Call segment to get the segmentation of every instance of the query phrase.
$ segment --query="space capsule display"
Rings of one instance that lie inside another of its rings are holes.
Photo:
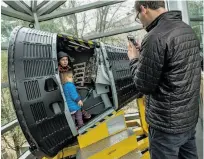
[[[11,33],[8,51],[8,72],[11,95],[14,108],[21,128],[30,146],[31,152],[36,156],[54,156],[65,147],[75,144],[77,141],[77,135],[85,133],[87,129],[107,115],[122,108],[129,102],[135,99],[137,91],[131,76],[129,66],[129,62],[127,54],[127,49],[109,45],[99,42],[79,39],[68,35],[47,32],[23,27],[16,27]],[[67,53],[69,58],[69,66],[73,72],[74,76],[74,83],[80,95],[84,102],[83,109],[92,115],[91,119],[85,122],[85,125],[78,130],[73,121],[66,102],[59,74],[57,57],[60,51]]]

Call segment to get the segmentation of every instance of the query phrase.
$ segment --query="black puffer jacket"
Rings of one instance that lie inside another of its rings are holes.
[[[194,127],[195,127],[198,119],[200,79],[201,79],[201,58],[199,52],[199,42],[197,39],[195,34],[190,26],[182,22],[181,11],[170,11],[161,15],[152,22],[146,29],[148,33],[142,43],[140,55],[139,59],[135,59],[131,60],[130,65],[131,70],[137,89],[141,92],[147,95],[146,98],[146,119],[150,126],[156,129],[169,133],[182,133],[189,130]]]

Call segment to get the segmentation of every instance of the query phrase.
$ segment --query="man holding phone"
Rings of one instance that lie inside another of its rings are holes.
[[[152,159],[176,159],[180,158],[189,159],[197,159],[197,151],[195,141],[195,128],[198,120],[199,108],[199,96],[201,73],[201,59],[199,51],[199,42],[191,27],[182,21],[182,16],[180,11],[166,11],[164,1],[135,1],[136,17],[136,21],[140,21],[148,33],[142,41],[141,48],[137,45],[135,46],[129,39],[128,48],[128,56],[130,60],[130,68],[137,90],[146,95],[146,120],[149,125],[150,155]]]

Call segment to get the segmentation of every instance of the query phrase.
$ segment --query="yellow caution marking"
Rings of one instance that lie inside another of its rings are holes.
[[[74,38],[70,36],[67,36],[67,37],[70,41],[75,42]]]
[[[88,45],[92,48],[94,43],[92,42],[94,41],[88,40]]]
[[[138,149],[142,151],[148,148],[149,146],[149,141],[147,136],[146,138],[139,141],[138,142]]]
[[[141,159],[150,159],[150,155],[148,150],[147,152],[146,152],[142,155]]]
[[[75,145],[75,146],[68,147],[63,149],[63,151],[60,151],[55,157],[51,158],[44,157],[41,159],[61,159],[62,157],[66,157],[71,156],[76,154],[79,149],[79,145]]]
[[[78,39],[78,41],[81,45],[86,46],[83,40],[82,39]]]
[[[91,129],[86,133],[78,136],[78,141],[80,148],[83,148],[96,142],[109,136],[109,134],[107,126],[105,122],[103,123],[102,123],[93,129]]]

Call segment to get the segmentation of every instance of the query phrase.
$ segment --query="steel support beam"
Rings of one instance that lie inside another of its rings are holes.
[[[32,13],[30,9],[29,9],[19,1],[11,1],[3,0],[6,4],[15,10],[21,12],[31,15],[32,15]]]
[[[35,22],[35,29],[40,30],[40,26],[37,15],[36,13],[33,13],[34,18]]]
[[[19,12],[12,9],[12,8],[1,6],[1,14],[11,17],[12,17],[26,21],[31,22],[35,21],[33,20],[35,19],[31,16],[24,13]]]
[[[31,7],[26,4],[23,0],[20,0],[20,1],[24,6],[30,10],[31,10]]]
[[[38,10],[43,7],[43,6],[49,2],[49,0],[43,0],[38,6],[37,4],[36,10]]]
[[[37,6],[37,0],[32,0],[31,3],[31,8],[32,12],[36,12]]]
[[[38,10],[37,13],[38,16],[45,14],[48,14],[52,12],[60,6],[66,2],[66,0],[61,0],[59,1],[53,1],[49,3],[43,7]]]
[[[96,32],[96,34],[84,37],[83,38],[83,39],[88,40],[99,39],[99,38],[111,36],[119,34],[126,33],[139,30],[143,29],[142,25],[135,25],[137,26],[127,27],[129,28],[115,29],[115,30],[102,33],[98,33],[98,35]]]
[[[36,157],[35,156],[31,154],[30,150],[28,150],[17,159],[36,159]]]
[[[190,17],[190,21],[194,22],[192,21],[198,21],[202,22],[203,20],[203,16],[193,16],[195,17]]]
[[[18,125],[19,125],[19,124],[17,119],[16,119],[11,122],[1,127],[1,135],[2,135],[10,130]]]
[[[61,9],[60,11],[56,11],[50,14],[44,15],[39,17],[39,18],[40,23],[42,21],[50,20],[52,19],[61,17],[66,16],[77,13],[93,9],[99,8],[104,6],[111,5],[118,3],[124,2],[124,0],[120,0],[116,1],[110,0],[112,1],[108,0],[110,1],[99,1],[92,3],[88,4],[73,8],[65,9]]]

